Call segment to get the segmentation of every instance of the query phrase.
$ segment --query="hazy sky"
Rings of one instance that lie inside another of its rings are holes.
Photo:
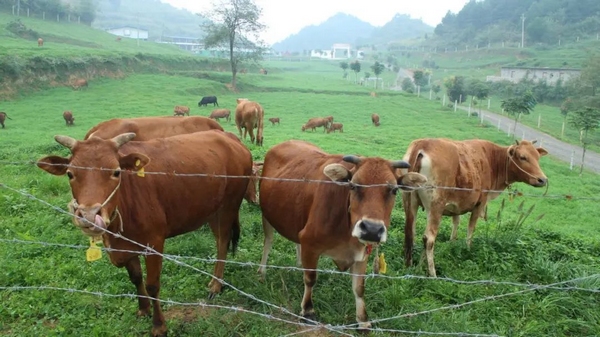
[[[435,27],[449,10],[456,14],[469,0],[337,0],[254,0],[263,10],[262,22],[268,26],[262,37],[267,43],[272,44],[282,40],[306,26],[321,23],[338,12],[344,12],[355,16],[376,26],[381,26],[388,22],[396,13],[407,14],[414,18],[420,18],[426,23]],[[195,13],[202,12],[212,7],[212,0],[160,0],[179,8],[184,8]]]

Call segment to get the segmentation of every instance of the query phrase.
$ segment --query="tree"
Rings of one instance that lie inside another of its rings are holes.
[[[573,100],[569,97],[564,100],[560,107],[560,111],[563,116],[563,121],[561,131],[561,138],[565,137],[564,136],[564,133],[566,121],[567,119],[568,113],[574,109],[574,104]]]
[[[584,166],[584,162],[587,146],[590,143],[588,139],[588,133],[597,129],[600,125],[600,110],[590,107],[586,107],[584,108],[578,109],[572,112],[570,116],[570,124],[576,128],[582,131],[583,135],[581,139],[583,150],[580,169],[579,175],[581,176],[583,172]]]
[[[451,102],[457,101],[460,105],[464,99],[466,95],[465,84],[465,80],[463,76],[452,76],[444,81],[444,85],[447,90],[447,94]]]
[[[356,61],[350,63],[350,69],[354,71],[355,73],[355,83],[357,82],[357,78],[358,74],[361,70],[361,65],[359,61],[358,60],[354,60]]]
[[[584,85],[588,86],[591,90],[591,96],[595,96],[597,90],[600,86],[600,56],[594,55],[584,61],[584,66],[581,72],[581,79]]]
[[[344,61],[343,61],[341,63],[340,61],[340,66],[343,70],[345,75],[347,68],[348,70],[349,65],[348,62]]]
[[[519,96],[510,98],[502,101],[501,107],[509,114],[514,116],[515,122],[513,129],[513,137],[516,133],[516,129],[517,125],[519,119],[522,114],[530,114],[533,109],[537,103],[533,95],[529,90],[523,94]]]
[[[378,78],[380,74],[384,71],[385,67],[386,66],[382,63],[376,61],[371,67],[372,70],[376,78],[375,83],[375,88],[377,88]]]
[[[425,73],[421,70],[415,70],[413,74],[413,78],[415,85],[423,87],[424,86],[427,84],[428,80],[425,75]]]
[[[480,102],[484,100],[489,96],[490,90],[489,86],[484,82],[480,80],[472,80],[469,84],[469,93],[474,97]],[[481,103],[479,106],[479,112],[481,115]]]
[[[202,26],[205,32],[204,42],[205,48],[218,47],[226,47],[229,53],[232,76],[231,86],[235,91],[237,82],[237,74],[239,66],[245,61],[255,62],[261,59],[264,48],[262,42],[259,38],[259,34],[267,27],[259,22],[263,10],[255,4],[254,0],[221,0],[214,4],[211,10],[202,15],[208,19]]]
[[[80,0],[78,8],[79,16],[80,14],[80,19],[83,23],[91,26],[96,17],[96,13],[97,9],[96,4],[94,0]]]
[[[403,91],[405,91],[409,93],[413,93],[414,91],[414,87],[413,83],[410,78],[406,77],[402,80],[401,85],[401,87]]]

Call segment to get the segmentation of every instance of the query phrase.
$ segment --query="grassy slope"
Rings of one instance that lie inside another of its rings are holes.
[[[309,140],[332,152],[375,155],[398,160],[411,139],[428,136],[463,138],[481,137],[506,144],[510,141],[492,128],[478,128],[475,122],[450,113],[437,104],[402,95],[373,98],[339,78],[339,69],[321,64],[302,64],[296,72],[288,64],[281,64],[286,71],[273,70],[268,76],[249,74],[241,79],[246,87],[282,87],[280,92],[258,90],[242,94],[263,104],[267,118],[277,116],[283,120],[280,126],[266,125],[264,149],[249,145],[256,158],[262,158],[269,147],[289,138]],[[513,235],[509,230],[517,216],[518,203],[508,201],[501,226],[494,219],[501,200],[490,205],[490,222],[480,222],[472,250],[468,250],[463,242],[465,227],[463,222],[458,243],[448,243],[450,228],[447,218],[440,234],[436,254],[439,275],[465,280],[488,279],[538,283],[547,283],[596,272],[599,252],[594,224],[600,213],[593,201],[523,197],[526,207],[535,204],[536,208],[525,226],[541,213],[547,214],[535,226]],[[227,93],[221,83],[176,76],[137,75],[118,81],[100,80],[87,90],[78,92],[60,88],[34,94],[6,105],[15,117],[0,134],[4,146],[0,154],[0,160],[28,160],[52,153],[66,153],[51,138],[58,133],[81,138],[91,126],[102,120],[118,116],[167,115],[175,103],[193,106],[192,114],[207,115],[211,109],[196,107],[198,95],[216,92],[223,108],[233,108],[236,96]],[[541,291],[405,319],[398,319],[379,324],[384,328],[446,332],[492,333],[525,336],[595,335],[599,333],[598,298],[579,292]],[[135,301],[128,298],[113,298],[48,291],[2,292],[0,296],[4,304],[0,309],[2,333],[11,336],[90,334],[108,336],[144,336],[151,325],[148,319],[135,319]],[[47,285],[113,293],[130,293],[134,291],[124,271],[112,267],[106,258],[94,263],[85,263],[83,249],[48,247],[0,242],[0,260],[4,270],[0,275],[0,285]],[[365,292],[370,318],[381,318],[440,307],[522,289],[505,286],[459,285],[436,281],[370,279]],[[2,189],[0,209],[0,237],[84,245],[86,241],[66,217],[36,202]],[[296,331],[297,327],[231,311],[165,305],[171,333],[178,336],[279,335]],[[303,288],[301,273],[270,269],[266,284],[256,282],[256,267],[226,265],[226,280],[245,291],[297,313]],[[333,324],[354,323],[354,301],[348,276],[320,273],[314,297],[320,320]],[[69,198],[68,184],[63,178],[51,176],[30,165],[2,165],[0,171],[1,181],[63,208]],[[203,301],[208,277],[166,261],[163,272],[161,298],[185,302]],[[587,175],[580,179],[563,164],[549,158],[542,158],[542,166],[553,182],[549,195],[597,196],[600,190],[597,176]],[[244,203],[242,213],[243,231],[237,261],[259,262],[262,244],[259,210]],[[166,253],[203,258],[214,258],[215,250],[211,234],[205,229],[169,240],[166,246]],[[382,249],[387,257],[389,275],[424,274],[423,266],[405,269],[401,258],[403,214],[399,203],[393,214],[391,239]],[[329,114],[346,126],[344,134],[302,133],[299,126],[310,117]],[[227,290],[215,302],[221,305],[232,305],[284,317],[281,313]],[[269,264],[294,267],[294,246],[277,235]],[[73,110],[76,118],[74,127],[66,127],[60,113],[67,108]],[[383,118],[381,128],[371,127],[369,117],[373,110]],[[211,272],[213,264],[186,260],[196,267]],[[317,90],[340,90],[336,93],[325,94],[302,92],[309,86]],[[525,193],[539,196],[543,191],[520,185]],[[333,264],[327,259],[321,259],[320,268],[333,269]],[[420,213],[418,233],[423,230],[425,216]],[[235,125],[222,121],[226,130],[235,131]],[[42,110],[45,118],[38,124],[31,123],[39,117]],[[595,286],[588,282],[578,286]]]

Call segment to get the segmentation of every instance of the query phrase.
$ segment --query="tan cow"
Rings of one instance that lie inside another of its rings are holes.
[[[2,128],[5,128],[5,124],[4,123],[6,119],[11,119],[7,114],[6,112],[0,112],[0,126],[1,124]]]
[[[38,38],[37,43],[38,41],[38,47],[43,47],[44,40],[42,38]]]
[[[302,126],[301,129],[303,132],[308,129],[312,129],[312,131],[315,131],[317,127],[322,127],[324,128],[323,132],[325,132],[326,131],[329,124],[329,119],[320,117],[315,117],[308,120],[307,123]]]
[[[375,92],[371,92],[370,95],[371,97],[376,98],[377,96],[377,94]]]
[[[380,124],[380,120],[379,122],[380,118],[379,115],[375,113],[373,113],[371,117],[372,121],[372,122],[375,126],[379,126]]]
[[[235,122],[241,138],[245,139],[247,134],[249,134],[251,142],[259,146],[263,146],[264,110],[259,103],[243,98],[238,98],[235,113]],[[258,129],[256,137],[254,135],[254,128]],[[242,137],[242,127],[245,130]]]
[[[275,123],[280,124],[280,118],[278,117],[274,117],[276,118],[270,118],[268,119],[272,124],[273,125],[277,124]]]
[[[268,258],[273,241],[274,230],[287,239],[300,245],[301,260],[304,270],[304,294],[301,304],[301,315],[309,319],[314,319],[312,293],[317,277],[316,269],[320,255],[330,256],[340,271],[349,270],[352,274],[352,286],[356,302],[356,317],[360,328],[370,328],[364,300],[364,281],[370,249],[387,241],[391,215],[396,199],[398,189],[419,185],[427,180],[424,176],[414,173],[398,176],[399,168],[408,168],[408,163],[401,161],[390,161],[376,157],[345,156],[327,153],[310,143],[293,139],[274,146],[265,155],[262,178],[260,185],[260,199],[265,237],[261,266],[258,271],[264,280]],[[323,181],[319,183],[310,183],[277,179]]]
[[[83,87],[88,87],[88,83],[87,80],[81,78],[79,79],[75,79],[72,83],[72,88],[75,90],[79,89]]]
[[[480,139],[460,141],[440,138],[438,139],[419,139],[411,142],[403,159],[411,164],[410,172],[419,172],[428,178],[428,185],[440,186],[445,188],[421,189],[403,194],[403,205],[405,212],[405,266],[412,266],[412,252],[418,207],[423,207],[427,215],[427,225],[423,238],[430,276],[436,277],[433,250],[442,216],[453,216],[452,238],[456,238],[456,234],[460,215],[471,212],[467,234],[467,244],[470,246],[478,218],[484,214],[488,201],[495,199],[512,183],[521,182],[537,187],[547,186],[548,180],[539,165],[539,158],[549,153],[541,147],[535,148],[532,142],[522,141],[510,146],[502,146]]]
[[[337,130],[340,130],[338,131],[343,132],[343,124],[341,123],[331,123],[329,129],[328,127],[327,133],[334,132]]]
[[[219,121],[220,118],[225,118],[229,123],[230,119],[230,110],[228,109],[216,109],[212,111],[209,117],[210,118]]]
[[[67,136],[56,136],[55,140],[70,150],[70,157],[48,156],[38,160],[38,167],[54,175],[67,175],[73,198],[70,204],[75,225],[86,235],[93,237],[101,236],[105,247],[114,249],[108,251],[110,261],[114,266],[127,268],[130,280],[137,289],[138,301],[138,316],[152,316],[152,336],[166,336],[167,328],[159,299],[163,256],[156,254],[145,255],[145,251],[150,247],[159,254],[163,253],[166,239],[196,230],[207,223],[216,239],[217,259],[209,286],[209,298],[213,297],[221,291],[228,248],[235,252],[240,236],[239,211],[248,182],[252,169],[252,155],[246,147],[225,135],[223,131],[212,130],[144,141],[131,141],[136,135],[132,133],[126,133],[110,139],[92,138],[81,142]],[[238,177],[230,179],[191,175],[198,173],[205,173]],[[138,255],[144,255],[147,274],[145,282]],[[173,172],[190,175],[185,177],[159,174],[148,174],[151,172]],[[108,283],[114,276],[103,275]],[[142,168],[149,173],[139,176]],[[106,170],[90,170],[91,166]],[[106,230],[119,235],[112,235]]]
[[[174,116],[182,116],[186,115],[189,116],[190,110],[191,109],[187,106],[182,106],[176,105],[174,108]]]
[[[67,126],[72,125],[73,125],[75,117],[74,119],[73,115],[71,111],[64,111],[63,113],[63,117],[65,121]]]

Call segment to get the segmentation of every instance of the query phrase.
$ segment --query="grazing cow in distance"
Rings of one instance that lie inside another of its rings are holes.
[[[189,116],[190,110],[190,108],[186,106],[182,106],[176,105],[174,108],[174,116],[185,116],[185,115]]]
[[[123,39],[121,37],[117,37],[116,40],[118,42],[119,42]]]
[[[88,83],[87,80],[83,79],[75,79],[72,83],[72,87],[74,90],[79,89],[83,87],[88,87]]]
[[[1,124],[2,128],[5,128],[5,124],[4,123],[6,119],[11,119],[7,114],[6,112],[0,112],[0,126]]]
[[[328,120],[328,123],[327,127],[328,127],[333,123],[334,117],[332,116],[328,116],[324,118]]]
[[[405,213],[405,266],[412,266],[412,251],[418,208],[422,207],[427,214],[427,225],[423,238],[430,276],[436,277],[433,250],[442,216],[451,216],[453,220],[452,238],[455,239],[460,215],[471,212],[467,234],[467,244],[470,246],[478,218],[485,215],[487,203],[496,198],[512,183],[521,182],[537,187],[547,186],[548,180],[539,165],[539,158],[549,153],[541,147],[535,147],[533,142],[523,141],[504,147],[485,140],[470,140],[458,141],[440,138],[414,140],[409,146],[403,158],[411,164],[410,172],[418,172],[427,177],[429,185],[446,187],[417,190],[403,194],[403,205]]]
[[[139,310],[138,316],[152,316],[152,336],[166,336],[167,328],[159,299],[163,256],[158,254],[144,255],[148,246],[162,255],[166,239],[196,230],[207,222],[215,237],[217,249],[217,260],[209,287],[209,299],[221,291],[228,245],[235,254],[240,235],[239,211],[248,183],[248,178],[223,179],[201,176],[190,176],[181,177],[157,174],[140,174],[141,169],[151,172],[176,172],[182,174],[206,173],[239,177],[250,176],[252,171],[252,154],[241,142],[233,140],[222,131],[213,130],[144,141],[131,141],[136,135],[132,133],[126,133],[110,139],[92,138],[81,142],[67,136],[56,136],[55,141],[71,150],[71,157],[48,156],[39,160],[37,166],[53,175],[67,175],[73,197],[69,207],[73,215],[73,222],[85,235],[102,238],[104,246],[114,249],[107,252],[112,265],[126,268],[131,281],[137,289]],[[144,256],[147,273],[145,285],[139,257],[140,253]],[[111,171],[89,170],[84,167],[106,168]],[[78,166],[72,167],[65,166],[73,163]],[[138,244],[126,241],[123,237]],[[118,234],[114,235],[103,230]]]
[[[38,41],[38,47],[43,47],[44,40],[42,38],[38,38],[37,43]]]
[[[268,74],[266,73],[268,73],[266,69],[262,68],[261,67],[260,72],[261,74],[266,75]]]
[[[280,124],[280,118],[278,117],[273,117],[275,118],[270,118],[268,119],[272,124],[273,125],[277,124],[275,123]]]
[[[399,177],[399,168],[408,168],[408,163],[401,161],[390,161],[376,157],[345,156],[327,153],[315,145],[304,141],[290,140],[274,146],[265,155],[262,178],[259,189],[264,233],[264,244],[259,273],[264,280],[268,258],[273,241],[274,230],[287,239],[300,245],[301,264],[304,270],[304,294],[301,304],[301,316],[314,320],[312,292],[317,279],[316,269],[320,255],[330,256],[340,271],[349,270],[352,274],[352,286],[356,302],[356,317],[360,328],[370,328],[364,301],[364,281],[369,255],[372,248],[387,241],[391,215],[396,199],[398,189],[419,185],[427,180],[424,176],[413,172]],[[302,183],[275,179],[319,180],[323,183]]]
[[[307,123],[302,126],[301,129],[303,132],[308,129],[312,129],[312,131],[316,131],[317,126],[318,127],[322,127],[324,128],[324,132],[326,131],[329,124],[329,119],[320,117],[315,117],[308,120]]]
[[[208,106],[208,104],[213,104],[213,106],[219,106],[217,101],[217,97],[215,96],[205,96],[199,101],[198,105],[199,107],[204,106]]]
[[[339,130],[342,134],[343,132],[343,124],[341,123],[331,123],[329,128],[327,129],[327,133],[334,132],[337,130]]]
[[[377,96],[377,94],[375,92],[371,92],[370,95],[371,97],[376,98]]]
[[[374,113],[371,116],[372,122],[375,126],[379,126],[380,124],[380,118],[378,114]]]
[[[230,119],[230,110],[228,109],[216,109],[212,111],[209,117],[210,118],[219,121],[220,118],[225,118],[229,123]]]
[[[235,122],[241,138],[242,138],[242,128],[244,129],[243,136],[244,140],[246,137],[247,133],[249,133],[251,142],[259,146],[263,146],[264,110],[259,103],[243,98],[238,98],[235,113]],[[258,129],[256,137],[254,135],[254,128]]]
[[[72,125],[73,125],[74,119],[73,115],[71,111],[64,111],[63,113],[63,117],[65,121],[67,126]]]

